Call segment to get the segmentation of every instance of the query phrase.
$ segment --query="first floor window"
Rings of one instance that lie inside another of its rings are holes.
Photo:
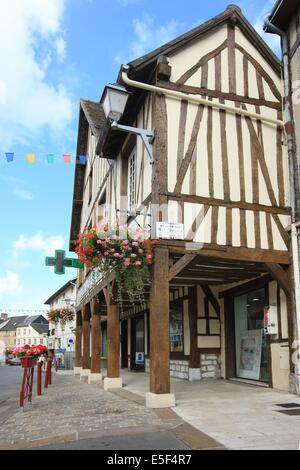
[[[184,353],[183,334],[183,302],[179,301],[171,304],[170,309],[170,352],[179,352]]]
[[[134,148],[134,150],[131,154],[128,161],[128,199],[129,209],[130,211],[134,209],[136,201],[135,202],[136,182],[136,151]]]

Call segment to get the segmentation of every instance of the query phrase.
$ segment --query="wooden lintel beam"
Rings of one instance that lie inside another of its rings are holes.
[[[291,283],[288,274],[279,264],[273,263],[265,263],[266,268],[269,272],[275,281],[277,281],[280,286],[284,291],[288,297],[291,297]]]
[[[193,242],[182,241],[160,240],[158,246],[165,246],[169,248],[170,253],[191,254],[217,260],[222,259],[226,259],[232,261],[241,261],[257,263],[261,264],[266,263],[275,263],[290,266],[290,256],[288,251],[272,250],[225,246],[220,246],[208,244],[204,244]]]
[[[221,312],[220,305],[217,299],[212,291],[208,285],[203,285],[201,286],[202,290],[212,305],[219,319],[220,319]]]
[[[231,201],[209,197],[185,194],[181,194],[174,192],[168,192],[166,193],[162,193],[162,195],[167,196],[170,201],[184,202],[185,203],[202,204],[206,206],[226,207],[226,208],[246,210],[258,212],[263,212],[278,215],[291,215],[291,207],[282,207],[275,204],[271,206],[255,203],[250,203],[243,201]]]
[[[183,256],[170,268],[169,273],[169,281],[170,281],[185,268],[195,259],[196,255],[188,254],[187,254]]]

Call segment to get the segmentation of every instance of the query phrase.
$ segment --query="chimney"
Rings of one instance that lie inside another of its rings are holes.
[[[8,314],[6,313],[1,313],[0,315],[0,319],[6,321],[8,318]]]

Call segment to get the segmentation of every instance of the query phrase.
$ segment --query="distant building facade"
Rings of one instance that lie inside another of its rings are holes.
[[[4,313],[1,313],[0,320],[0,363],[5,361],[5,349],[10,348],[14,348],[16,345],[16,333],[18,325],[23,322],[26,318],[26,316],[20,316],[8,317],[8,314]]]
[[[63,327],[60,323],[56,324],[52,322],[49,323],[49,328],[48,345],[49,349],[54,349],[59,362],[62,366],[72,362],[72,357],[74,356],[75,340],[75,336],[74,332],[75,328],[75,320],[67,323]],[[52,310],[63,308],[74,308],[76,300],[76,284],[77,278],[69,281],[51,296],[44,304],[49,305],[50,312]],[[66,364],[64,363],[66,358]]]
[[[25,317],[22,321],[17,324],[16,331],[16,335],[15,342],[16,346],[22,346],[26,344],[42,344],[46,345],[47,341],[47,335],[49,328],[49,322],[44,316],[40,315],[30,316]]]

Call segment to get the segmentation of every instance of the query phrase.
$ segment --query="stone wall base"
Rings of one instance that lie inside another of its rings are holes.
[[[102,380],[102,374],[100,373],[90,373],[88,376],[88,384],[96,383],[100,383]]]
[[[80,372],[80,380],[83,381],[85,377],[88,377],[90,373],[90,369],[82,369]]]
[[[188,373],[188,379],[190,382],[197,381],[201,380],[201,369],[199,368],[189,368]]]
[[[189,368],[189,363],[188,359],[184,360],[178,360],[170,359],[170,376],[177,378],[191,381],[195,380],[199,380],[209,378],[215,379],[221,377],[220,360],[220,356],[217,354],[208,354],[201,354],[200,358],[201,360],[199,369],[193,369]],[[145,368],[146,372],[150,373],[150,360],[148,357],[145,362]]]
[[[113,389],[122,388],[122,378],[111,378],[105,377],[104,380],[104,390],[106,390]]]
[[[82,371],[82,367],[74,367],[73,370],[74,375],[80,375],[81,371]]]
[[[174,394],[156,394],[149,392],[147,393],[146,394],[146,407],[156,409],[163,408],[167,408],[174,407],[175,405],[175,398]]]

